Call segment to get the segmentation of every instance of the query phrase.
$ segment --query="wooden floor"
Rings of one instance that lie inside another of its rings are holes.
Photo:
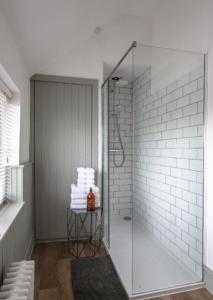
[[[71,277],[71,266],[70,261],[72,258],[67,249],[67,242],[59,242],[55,243],[36,244],[32,257],[35,261],[35,300],[73,300]],[[157,300],[209,300],[213,298],[206,289],[202,289],[194,291],[182,293],[180,294],[155,298]],[[106,255],[104,248],[101,248],[96,256],[102,256]]]

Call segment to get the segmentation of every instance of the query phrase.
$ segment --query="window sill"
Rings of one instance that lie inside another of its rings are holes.
[[[19,213],[23,207],[24,206],[24,202],[19,202],[17,203],[9,203],[4,206],[0,211],[0,241],[2,240],[12,224]]]

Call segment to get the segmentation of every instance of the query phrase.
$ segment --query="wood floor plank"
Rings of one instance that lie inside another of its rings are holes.
[[[34,249],[32,257],[35,261],[35,289],[34,300],[74,300],[73,295],[72,289],[71,266],[71,260],[74,259],[69,252],[67,242],[58,242],[56,243],[49,243],[37,244]],[[197,290],[181,293],[175,295],[171,295],[149,299],[150,300],[213,300],[213,296],[205,289]],[[102,246],[97,253],[97,256],[105,256],[107,253],[103,246]],[[86,255],[88,251],[84,251],[84,255]]]
[[[56,288],[58,284],[58,280],[56,271],[57,267],[58,259],[58,247],[56,243],[53,243],[45,244],[44,243],[41,245],[43,249],[43,253],[40,258],[42,262],[40,269],[41,274],[40,277],[40,288],[43,289],[47,289]]]
[[[71,260],[66,258],[64,259],[59,259],[57,267],[58,283],[58,287],[61,299],[62,300],[68,300],[66,299],[74,300],[72,290],[71,270]]]
[[[40,260],[41,252],[41,247],[39,245],[35,245],[34,252],[33,250],[32,258],[35,262],[35,284],[34,291],[35,289],[35,294],[34,298],[37,299],[39,298],[40,284],[41,273],[40,270],[41,258]]]
[[[39,291],[39,295],[38,300],[57,300],[61,299],[59,293],[58,289],[56,288],[52,288],[48,289],[44,289]]]

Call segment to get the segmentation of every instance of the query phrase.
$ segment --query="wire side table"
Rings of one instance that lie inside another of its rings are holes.
[[[88,257],[93,257],[101,246],[103,234],[103,216],[102,209],[98,208],[94,211],[87,211],[86,209],[80,210],[82,209],[75,209],[67,208],[67,229],[68,249],[72,256],[76,258],[80,258],[83,253]]]

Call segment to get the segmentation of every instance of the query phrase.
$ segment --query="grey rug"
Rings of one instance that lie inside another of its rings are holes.
[[[83,258],[79,258],[81,259],[71,261],[71,267],[73,286],[74,300],[128,300],[127,295],[119,279],[115,269],[109,256],[103,256],[105,257]]]

